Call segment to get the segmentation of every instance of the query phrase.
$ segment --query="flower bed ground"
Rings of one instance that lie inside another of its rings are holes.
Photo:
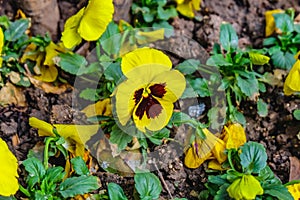
[[[252,101],[242,101],[240,107],[246,118],[247,122],[246,131],[248,140],[260,142],[266,148],[268,157],[268,164],[275,173],[284,183],[292,179],[300,178],[300,142],[299,138],[300,122],[292,118],[292,111],[300,107],[300,98],[283,96],[282,84],[275,84],[267,87],[267,92],[262,94],[261,98],[268,103],[269,111],[268,115],[263,118],[257,115],[256,106]],[[291,0],[283,1],[266,0],[256,1],[244,0],[240,1],[230,0],[219,1],[211,0],[202,0],[201,5],[201,11],[196,14],[201,21],[192,20],[182,17],[175,19],[172,23],[176,33],[185,35],[202,45],[206,51],[210,52],[214,43],[218,41],[220,24],[224,21],[231,23],[236,30],[240,39],[240,46],[251,45],[255,48],[262,47],[262,41],[264,37],[264,11],[279,8],[285,9],[292,6],[298,14],[300,10],[299,2]],[[28,88],[23,91],[28,103],[26,107],[18,107],[13,105],[6,107],[0,107],[0,137],[7,141],[9,147],[19,160],[24,160],[29,150],[38,142],[43,140],[37,137],[37,132],[28,126],[28,120],[31,115],[52,123],[72,123],[80,121],[81,116],[72,104],[72,89],[68,90],[60,95],[47,94],[42,90],[34,88]],[[184,166],[183,155],[174,153],[174,149],[167,145],[162,145],[155,148],[160,159],[157,164],[164,181],[162,195],[164,199],[170,199],[168,192],[174,197],[185,197],[189,199],[197,199],[198,193],[204,189],[204,185],[207,181],[206,164],[196,169],[189,169]],[[97,173],[102,183],[102,189],[107,188],[105,183],[112,182],[118,183],[124,189],[127,196],[131,195],[134,187],[134,182],[133,178],[108,173],[100,169]],[[80,4],[70,1],[58,1],[62,23],[79,9]],[[12,17],[17,10],[6,1],[0,1],[0,15],[5,14]],[[128,18],[129,14],[116,9],[115,18]],[[175,44],[184,49],[187,44],[183,41]],[[173,56],[172,60],[175,64],[179,60]],[[127,3],[123,4],[118,1],[118,5],[131,6]],[[180,129],[175,136],[180,138]],[[198,55],[205,52],[199,50]],[[122,7],[122,11],[129,8]],[[279,80],[283,78],[278,75]],[[173,158],[172,153],[176,154]]]

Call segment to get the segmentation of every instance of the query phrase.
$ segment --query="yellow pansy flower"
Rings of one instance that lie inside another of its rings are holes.
[[[55,127],[59,135],[63,137],[64,138],[66,142],[63,146],[76,156],[84,156],[85,148],[85,144],[92,136],[96,134],[99,128],[99,125],[78,125],[58,124],[54,124],[52,125],[46,122],[41,120],[34,117],[30,117],[29,119],[29,123],[33,128],[37,128],[39,136],[50,136],[54,137],[55,135],[53,132],[53,128]]]
[[[216,144],[213,150],[213,153],[214,157],[218,160],[213,160],[209,162],[208,167],[211,169],[220,170],[224,170],[221,165],[227,158],[227,157],[224,152],[227,149],[236,149],[245,144],[246,142],[246,134],[243,127],[239,124],[237,123],[233,123],[235,124],[229,124],[228,126],[224,126],[223,133],[221,137],[224,137],[221,141]]]
[[[276,28],[275,21],[273,14],[282,13],[285,11],[278,9],[274,10],[270,10],[265,12],[265,18],[266,22],[265,35],[266,37],[270,36],[274,32]]]
[[[91,117],[99,115],[108,116],[112,116],[112,110],[111,99],[109,98],[107,98],[103,100],[100,100],[94,104],[89,105],[85,107],[82,111],[82,112],[86,114],[87,117]]]
[[[299,200],[300,198],[300,183],[295,184],[286,186],[291,195],[293,196],[294,200]]]
[[[201,0],[176,0],[177,4],[177,5],[176,9],[183,15],[187,17],[191,18],[195,17],[195,11],[199,11],[200,10],[200,6]]]
[[[170,119],[173,112],[174,104],[182,94],[185,88],[186,82],[183,74],[176,70],[172,70],[172,64],[170,58],[162,52],[158,50],[147,48],[140,48],[126,54],[122,57],[121,68],[123,73],[127,79],[118,85],[115,92],[114,91],[116,101],[115,105],[117,116],[121,124],[125,126],[132,116],[135,126],[144,133],[147,129],[151,131],[156,131],[161,129],[166,126]]]
[[[226,127],[227,126],[224,126],[225,134],[223,140],[224,141],[226,145],[226,149],[232,149],[232,148],[236,149],[245,144],[247,140],[246,137],[246,135],[244,129],[241,124],[235,123],[233,124],[231,124]]]
[[[198,138],[193,142],[191,146],[186,152],[185,158],[184,161],[185,165],[189,168],[197,168],[205,161],[213,156],[214,156],[215,151],[213,150],[218,143],[222,141],[213,134],[207,129],[203,129],[203,132],[206,137],[207,138],[203,139]],[[219,154],[216,156],[220,156]]]
[[[74,15],[67,20],[65,24],[61,39],[66,48],[72,48],[80,43],[84,39],[88,41],[94,41],[98,39],[102,35],[110,21],[112,20],[114,9],[112,0],[90,0],[86,8],[83,8]]]
[[[38,46],[33,43],[29,44],[26,48],[25,52],[21,58],[21,62],[23,63],[28,59],[36,62],[36,64],[34,68],[34,72],[38,75],[33,77],[36,79],[45,82],[54,82],[56,79],[58,75],[58,71],[55,65],[55,63],[53,59],[54,57],[58,56],[59,53],[66,52],[66,49],[56,44],[51,41],[47,46],[46,46],[44,51],[41,51]]]
[[[299,94],[300,92],[300,62],[299,58],[300,54],[300,50],[295,57],[296,61],[292,68],[291,69],[285,81],[283,90],[285,95],[291,95],[298,92]]]
[[[261,186],[260,182],[253,176],[249,174],[248,175],[244,175],[241,177],[235,180],[234,181],[227,189],[227,191],[230,197],[236,200],[255,199],[256,195],[262,195],[263,193],[263,189]]]
[[[0,166],[0,196],[9,196],[13,195],[17,192],[19,188],[18,179],[17,180],[18,175],[17,171],[18,167],[18,162],[16,158],[9,149],[5,141],[3,141],[0,137],[0,159],[2,162]]]
[[[0,26],[0,69],[2,66],[3,59],[1,55],[4,44],[4,36],[2,28]]]

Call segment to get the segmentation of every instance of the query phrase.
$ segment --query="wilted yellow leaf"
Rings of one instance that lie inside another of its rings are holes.
[[[84,156],[85,144],[92,136],[96,134],[100,126],[96,125],[84,125],[54,124],[52,125],[48,123],[38,119],[34,117],[30,117],[29,122],[30,125],[35,128],[39,129],[37,133],[41,136],[54,136],[53,129],[55,127],[59,135],[63,137],[67,143],[63,144],[65,148],[76,156]]]
[[[15,105],[23,107],[26,106],[26,99],[24,94],[22,90],[23,89],[18,88],[9,82],[7,82],[0,90],[0,105],[4,105],[15,104]]]
[[[268,63],[270,59],[270,57],[264,55],[259,53],[253,52],[249,52],[249,56],[251,61],[254,65],[263,65]]]
[[[111,116],[112,114],[112,110],[111,99],[107,98],[108,99],[101,100],[94,104],[89,105],[82,110],[86,115],[87,117],[98,116],[96,115],[105,116]]]
[[[41,89],[47,93],[58,94],[60,94],[66,91],[67,89],[72,88],[72,86],[68,84],[65,84],[55,85],[51,83],[44,82],[36,79],[35,78],[28,75],[27,76],[32,84],[36,87]]]
[[[271,35],[272,35],[276,28],[275,24],[275,20],[273,16],[273,14],[279,13],[283,13],[285,11],[278,9],[274,10],[270,10],[265,12],[266,27],[265,32],[265,36],[267,37]]]

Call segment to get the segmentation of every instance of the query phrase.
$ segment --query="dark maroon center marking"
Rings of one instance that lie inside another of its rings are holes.
[[[139,102],[141,100],[144,89],[142,88],[138,90],[136,92],[135,90],[134,96],[135,104],[136,106]]]
[[[145,112],[148,119],[152,118],[152,119],[156,117],[161,113],[162,109],[162,107],[158,100],[156,100],[150,93],[148,97],[143,97],[142,101],[140,103],[137,108],[135,113],[139,118],[141,120]]]
[[[152,95],[156,96],[157,97],[162,98],[166,92],[165,88],[166,84],[167,83],[164,83],[160,84],[155,84],[149,87],[150,90]]]

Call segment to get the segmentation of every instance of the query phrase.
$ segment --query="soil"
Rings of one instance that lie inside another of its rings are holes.
[[[218,42],[220,24],[224,21],[230,22],[236,30],[240,39],[240,47],[252,46],[254,48],[261,48],[264,35],[264,11],[279,8],[285,9],[293,6],[297,15],[300,11],[300,2],[292,0],[281,1],[277,0],[259,0],[255,1],[245,0],[201,0],[201,11],[196,13],[198,20],[193,20],[180,16],[172,21],[176,35],[183,35],[202,45],[203,49],[193,44],[185,41],[174,41],[170,45],[178,50],[178,54],[185,58],[200,58],[201,61],[205,61],[214,43]],[[285,183],[292,179],[299,178],[300,141],[297,136],[300,130],[300,123],[293,118],[292,113],[294,109],[300,109],[300,98],[283,96],[282,85],[275,85],[267,87],[267,92],[261,94],[261,98],[268,103],[269,112],[267,116],[263,118],[257,115],[255,102],[243,101],[240,107],[247,120],[246,132],[249,140],[256,141],[264,145],[268,155],[268,164],[278,177]],[[0,137],[6,141],[12,151],[20,162],[25,159],[28,151],[43,139],[37,136],[37,132],[28,125],[29,117],[34,116],[51,123],[77,123],[82,115],[74,108],[71,89],[59,95],[49,94],[38,88],[31,87],[23,89],[27,103],[27,107],[18,107],[14,105],[0,106]],[[204,184],[207,180],[206,164],[196,169],[189,169],[184,166],[183,161],[182,149],[174,144],[165,144],[155,148],[158,158],[154,163],[159,171],[154,171],[163,181],[163,190],[161,199],[170,199],[168,192],[174,197],[185,197],[189,199],[197,199],[199,192],[205,189]],[[101,190],[105,190],[107,183],[112,182],[119,183],[131,200],[134,187],[134,178],[112,174],[100,169],[97,173],[102,183]],[[87,2],[83,1],[68,1],[58,0],[60,15],[58,30],[58,36],[66,19],[80,9]],[[129,8],[132,1],[122,0],[116,0],[115,20],[124,19],[130,20]],[[8,1],[0,1],[0,15],[6,14],[12,19],[18,6]],[[178,130],[177,138],[181,141],[185,130]],[[179,61],[173,58],[174,63]]]

